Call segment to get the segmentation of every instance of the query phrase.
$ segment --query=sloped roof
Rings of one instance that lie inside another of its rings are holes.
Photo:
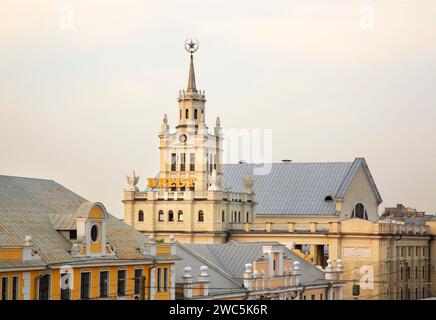
[[[58,263],[80,261],[84,258],[73,258],[69,252],[73,243],[56,230],[76,230],[75,220],[79,207],[88,201],[75,193],[52,180],[17,177],[0,175],[0,246],[22,246],[26,236],[31,235],[32,243],[39,249],[42,259],[46,263]],[[116,249],[117,259],[122,260],[140,259],[144,260],[153,258],[144,256],[136,249],[143,246],[148,239],[142,234],[109,214],[107,225],[107,239]]]
[[[214,294],[220,291],[216,289],[230,288],[229,289],[242,287],[245,264],[252,263],[263,254],[263,246],[276,245],[284,246],[277,242],[239,242],[231,241],[224,244],[180,244],[177,253],[183,260],[176,263],[176,282],[182,282],[183,271],[183,267],[190,266],[193,268],[193,277],[198,276],[200,266],[207,265],[210,271],[211,289]],[[316,267],[312,265],[305,260],[288,249],[284,247],[284,255],[294,261],[300,261],[301,279],[301,285],[306,286],[322,284],[328,283],[324,278],[324,273]],[[240,284],[235,286],[235,282]]]
[[[353,162],[305,163],[293,163],[251,164],[244,163],[223,165],[223,186],[235,192],[243,192],[243,177],[250,176],[254,181],[253,189],[256,195],[256,215],[336,215],[335,201],[325,201],[326,196],[331,196],[333,199],[343,197],[359,167],[363,167],[377,198],[381,202],[380,196],[364,159],[356,158]],[[255,171],[263,167],[267,168],[265,174],[255,174]]]

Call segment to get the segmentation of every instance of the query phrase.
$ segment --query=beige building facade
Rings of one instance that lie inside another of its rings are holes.
[[[344,288],[343,293],[345,299],[419,299],[429,297],[435,292],[434,283],[436,249],[435,245],[436,221],[430,219],[424,223],[410,221],[380,220],[378,212],[382,199],[365,159],[357,158],[352,162],[308,163],[283,162],[270,164],[272,169],[266,175],[256,175],[256,165],[246,163],[222,164],[222,130],[219,117],[212,132],[208,130],[205,120],[205,92],[196,89],[192,52],[190,59],[188,87],[179,94],[178,123],[174,130],[170,130],[166,114],[161,125],[160,140],[160,170],[158,176],[148,181],[149,187],[145,190],[138,190],[136,176],[129,177],[129,187],[124,191],[125,222],[142,232],[153,235],[158,239],[165,239],[173,233],[181,243],[225,243],[232,240],[240,242],[277,241],[303,255],[315,265],[323,269],[327,268],[327,260],[342,260]]]

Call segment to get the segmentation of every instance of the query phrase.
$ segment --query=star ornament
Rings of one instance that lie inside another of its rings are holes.
[[[185,47],[186,51],[187,51],[192,54],[198,50],[199,44],[198,40],[186,39],[185,43]]]

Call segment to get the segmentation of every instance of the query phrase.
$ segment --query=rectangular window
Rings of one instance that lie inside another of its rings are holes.
[[[422,266],[422,277],[424,280],[425,276],[425,268],[426,267]]]
[[[195,171],[195,153],[190,153],[190,171]]]
[[[126,292],[126,271],[124,270],[118,270],[117,277],[117,296],[122,297],[120,296],[125,296]]]
[[[315,300],[315,295],[311,295],[311,300]]]
[[[197,119],[198,117],[198,110],[196,109],[194,109],[194,119]]]
[[[7,277],[2,277],[1,286],[1,300],[8,300],[8,282],[9,278]]]
[[[163,287],[163,291],[168,291],[168,268],[164,268],[164,273],[163,282],[164,280]]]
[[[176,153],[172,153],[171,156],[171,171],[176,171]]]
[[[50,284],[50,275],[48,274],[45,275],[40,277],[39,280],[39,289],[38,294],[39,300],[49,300]]]
[[[420,255],[420,247],[417,246],[415,249],[416,255],[418,258]]]
[[[222,222],[225,222],[225,211],[222,211]]]
[[[134,294],[136,295],[140,294],[141,286],[141,281],[143,281],[143,269],[136,269],[135,271],[134,288]]]
[[[408,256],[411,257],[412,255],[412,247],[408,247]]]
[[[188,119],[189,117],[189,109],[186,109],[185,112],[185,118]]]
[[[101,271],[100,274],[99,285],[99,289],[100,295],[99,293],[100,298],[108,298],[109,286],[109,272],[107,271]]]
[[[158,268],[157,271],[157,281],[156,285],[157,287],[157,291],[160,292],[161,290],[161,272],[162,272],[161,268]]]
[[[18,300],[19,298],[18,293],[19,295],[19,277],[17,276],[13,276],[12,279],[12,300]]]
[[[320,296],[320,300],[323,300],[323,294],[321,292]]]
[[[181,171],[185,171],[186,168],[185,164],[186,166],[186,155],[185,153],[181,153],[180,156],[180,169]]]
[[[80,296],[81,300],[86,300],[90,298],[90,272],[83,272],[85,273],[81,273],[81,279]]]
[[[70,240],[77,240],[77,230],[70,230],[69,233]]]

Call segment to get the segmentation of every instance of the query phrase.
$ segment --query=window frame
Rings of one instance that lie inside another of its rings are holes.
[[[110,295],[110,271],[105,269],[99,271],[99,298],[102,299],[108,299]],[[102,276],[101,278],[102,273],[106,273],[107,274],[106,285],[105,283],[106,291],[106,296],[102,296]]]
[[[144,222],[144,214],[143,210],[139,210],[138,213],[138,222]]]
[[[125,269],[117,269],[117,298],[120,297],[125,297],[127,296],[126,292],[127,284],[127,270]],[[119,278],[120,272],[124,272],[124,280],[123,278],[124,283],[123,287],[122,294],[120,294],[120,276]]]
[[[134,271],[134,295],[139,295],[142,293],[140,292],[141,286],[141,279],[144,275],[144,268],[135,268]],[[141,274],[138,280],[137,278],[137,274],[136,276],[137,271],[140,271],[141,273]]]
[[[92,275],[91,271],[81,271],[80,274],[80,300],[87,300],[91,299],[91,295],[92,279]],[[88,284],[87,293],[88,297],[87,298],[83,298],[83,288],[82,284],[83,276],[84,275],[87,274],[88,274]]]
[[[9,276],[3,276],[2,275],[0,284],[1,288],[0,295],[0,300],[3,301],[9,300]],[[6,280],[6,287],[5,285],[4,280]],[[6,291],[5,289],[6,288]]]
[[[164,212],[163,210],[159,210],[158,213],[158,221],[160,222],[164,222]]]
[[[168,213],[168,222],[174,222],[174,214],[173,210],[169,210]]]
[[[204,220],[204,212],[203,210],[199,210],[198,213],[198,218],[197,216],[198,222],[204,222],[205,218]],[[200,218],[201,216],[201,220]]]
[[[11,300],[20,300],[20,276],[18,275],[12,275],[12,279],[11,294]],[[14,279],[16,279],[16,283],[15,284]]]
[[[178,217],[177,221],[180,222],[184,222],[184,220],[183,215],[184,215],[182,210],[179,210],[178,213]]]

